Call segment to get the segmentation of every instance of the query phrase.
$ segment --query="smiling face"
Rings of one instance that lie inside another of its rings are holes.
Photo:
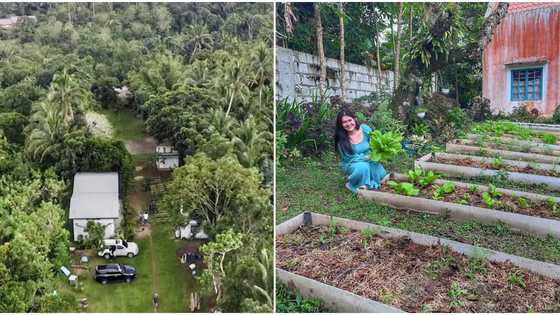
[[[341,120],[342,126],[345,130],[349,132],[355,130],[356,128],[356,123],[355,121],[352,117],[348,116],[343,116]]]

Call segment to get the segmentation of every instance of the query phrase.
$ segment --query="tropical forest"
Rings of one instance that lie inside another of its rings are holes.
[[[273,307],[273,219],[272,206],[273,107],[272,62],[273,51],[272,4],[226,3],[0,3],[0,312],[270,312]],[[107,214],[114,207],[116,215]],[[115,279],[125,283],[108,283]]]

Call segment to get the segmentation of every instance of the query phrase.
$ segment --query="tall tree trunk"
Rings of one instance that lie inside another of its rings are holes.
[[[324,97],[326,90],[326,61],[324,53],[323,42],[323,33],[321,17],[320,8],[320,3],[314,3],[314,15],[317,46],[317,50],[319,59],[320,71],[320,81],[319,79],[320,87],[320,100],[322,101]]]
[[[339,36],[340,46],[340,81],[341,97],[343,102],[347,101],[346,100],[345,71],[346,71],[345,66],[345,36],[344,31],[345,33],[344,26],[344,10],[343,3],[340,1],[339,6],[340,10],[339,15],[340,32]]]
[[[458,81],[458,77],[456,74],[455,79],[455,91],[456,97],[456,101],[459,105],[459,94]]]
[[[398,86],[399,82],[400,74],[400,55],[401,35],[403,15],[403,4],[401,1],[399,4],[399,11],[397,23],[396,45],[395,54],[394,65],[395,63],[394,72],[395,70],[394,79],[394,90],[396,90]]]
[[[95,19],[95,2],[92,2],[92,10],[93,16]]]
[[[378,85],[378,94],[380,95],[383,91],[382,77],[381,68],[380,47],[379,30],[377,26],[377,21],[375,24],[375,33],[376,39],[375,37],[376,49],[376,55],[377,61],[376,59],[378,74],[378,79],[377,77]]]

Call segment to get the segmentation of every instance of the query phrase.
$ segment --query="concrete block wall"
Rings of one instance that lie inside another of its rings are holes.
[[[280,47],[276,47],[276,96],[278,100],[287,97],[290,99],[296,98],[304,101],[311,101],[314,94],[318,93],[319,85],[319,61],[317,56]],[[379,83],[380,81],[384,92],[393,92],[393,71],[381,71],[381,74],[375,69],[360,65],[350,63],[346,63],[346,101],[350,102],[355,99],[368,95],[379,90]],[[327,96],[340,96],[340,65],[339,60],[335,59],[327,58]]]

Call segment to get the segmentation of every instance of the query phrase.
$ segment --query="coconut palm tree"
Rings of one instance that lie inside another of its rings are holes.
[[[266,81],[272,79],[272,60],[271,49],[267,46],[265,42],[261,42],[256,48],[252,56],[251,67],[254,72],[254,80],[258,87],[259,93],[259,107],[263,106],[262,105],[262,93],[265,86]]]
[[[189,63],[192,63],[195,57],[198,53],[204,49],[211,49],[214,43],[212,35],[207,26],[203,24],[196,24],[194,25],[189,25],[185,32],[185,36],[187,39],[186,46],[191,47],[192,51],[190,52]]]
[[[272,145],[272,133],[266,130],[266,126],[258,123],[254,116],[250,115],[248,119],[243,122],[234,132],[235,135],[233,140],[236,150],[236,154],[240,163],[245,167],[258,167],[261,161],[273,153],[270,149]]]
[[[26,151],[32,159],[39,162],[43,162],[45,158],[53,155],[62,149],[65,136],[69,128],[63,112],[58,110],[57,108],[46,102],[38,103],[38,105],[31,119],[33,127],[26,142]]]
[[[91,94],[81,86],[79,82],[69,74],[66,68],[63,71],[54,75],[47,97],[47,101],[45,104],[56,107],[55,111],[59,111],[62,115],[63,118],[66,123],[70,123],[74,121],[74,115],[75,111],[83,111],[89,104]]]
[[[248,71],[247,71],[244,59],[238,59],[229,62],[225,67],[225,72],[222,80],[216,81],[218,85],[224,85],[226,89],[228,98],[229,98],[226,116],[228,116],[230,112],[235,99],[237,98],[242,101],[244,101],[250,93],[247,83],[249,82]]]

